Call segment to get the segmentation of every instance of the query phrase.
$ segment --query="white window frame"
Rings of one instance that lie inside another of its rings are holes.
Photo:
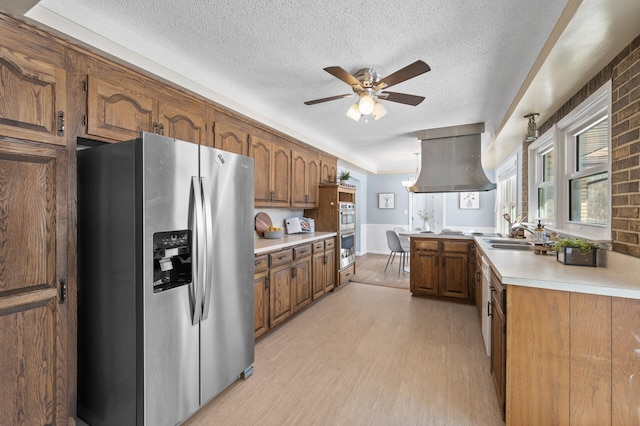
[[[496,197],[496,204],[495,208],[496,214],[496,222],[495,224],[496,232],[501,232],[504,226],[505,220],[502,216],[502,206],[504,203],[501,197],[501,192],[500,187],[502,183],[516,176],[515,183],[516,189],[515,212],[520,212],[522,208],[522,196],[521,192],[522,184],[522,178],[519,172],[522,168],[522,148],[518,148],[517,150],[504,160],[501,164],[497,166],[495,171],[497,188]],[[512,221],[516,218],[513,216]]]
[[[538,219],[544,219],[544,223],[548,228],[556,227],[557,221],[558,191],[557,193],[558,171],[558,152],[555,135],[557,126],[553,126],[528,147],[529,169],[528,194],[528,212],[529,222],[536,223]],[[545,186],[554,186],[554,216],[553,220],[538,217],[539,207],[538,189]],[[543,182],[543,155],[551,151],[554,151],[553,173],[554,177],[552,181],[548,182]]]
[[[566,116],[529,147],[529,219],[536,217],[538,209],[537,183],[541,172],[541,155],[552,145],[555,153],[554,175],[555,179],[555,196],[554,209],[555,223],[546,226],[563,234],[595,240],[603,242],[611,240],[611,158],[612,154],[611,145],[611,81],[608,81],[588,98]],[[607,184],[607,209],[609,213],[606,224],[593,224],[569,221],[569,188],[570,180],[606,171],[608,173]],[[606,165],[598,168],[592,168],[576,173],[575,144],[575,136],[602,120],[607,117],[609,129],[608,147],[609,157]]]

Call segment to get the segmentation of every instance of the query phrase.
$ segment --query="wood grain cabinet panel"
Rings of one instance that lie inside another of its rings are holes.
[[[321,155],[320,158],[321,171],[320,176],[320,184],[329,183],[337,183],[337,158],[325,155]]]
[[[89,75],[87,86],[87,134],[119,141],[124,141],[137,138],[142,131],[149,132],[158,132],[158,124],[156,120],[159,102],[149,94],[141,93],[141,85],[128,86],[125,81],[113,82],[106,79]]]
[[[254,158],[254,202],[256,207],[290,207],[290,189],[291,151],[288,146],[259,137],[255,136],[251,136],[249,156]]]
[[[611,377],[612,393],[611,399],[612,403],[611,419],[613,425],[640,425],[640,300],[617,298],[613,297],[611,304],[611,325],[612,373]]]
[[[3,45],[0,50],[0,133],[4,136],[65,146],[64,127],[66,100],[66,72],[64,68],[47,62],[40,58],[35,58]],[[3,38],[3,43],[8,40]]]
[[[312,302],[312,276],[310,250],[309,253],[302,258],[296,260],[293,265],[292,270],[292,302],[293,314]]]
[[[176,96],[170,101],[161,102],[159,108],[159,124],[160,128],[159,133],[172,138],[199,144],[204,144],[205,140],[205,122],[204,115],[205,113],[204,104],[186,99],[181,99]]]
[[[67,365],[68,349],[67,302],[58,296],[66,289],[67,241],[67,163],[66,150],[59,148],[46,148],[4,141],[0,146],[0,200],[3,232],[0,232],[0,258],[8,261],[0,264],[0,401],[4,401],[0,425],[33,424],[65,424],[67,419]]]
[[[268,278],[269,274],[267,270],[254,273],[254,337],[256,339],[269,330],[269,291]]]
[[[291,168],[292,172],[291,181],[291,207],[296,208],[316,208],[318,204],[318,200],[320,173],[320,161],[318,155],[300,150],[292,150]]]
[[[293,314],[292,303],[292,277],[290,264],[285,264],[274,268],[272,267],[269,274],[270,311],[269,326],[272,328],[289,318]]]
[[[249,133],[245,130],[241,128],[240,124],[232,124],[232,119],[222,119],[216,118],[214,125],[214,147],[220,149],[242,155],[248,156],[249,146],[248,147]]]
[[[474,282],[471,276],[474,262],[473,249],[474,245],[473,241],[467,240],[425,239],[412,237],[410,253],[411,260],[410,277],[410,287],[412,294],[457,299],[469,302],[473,301],[473,290]]]

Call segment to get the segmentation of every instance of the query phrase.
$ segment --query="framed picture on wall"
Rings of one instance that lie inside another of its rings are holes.
[[[378,196],[379,208],[382,209],[393,209],[395,206],[395,193],[379,193]]]
[[[459,192],[460,201],[459,199],[460,205],[459,209],[479,209],[479,192]]]

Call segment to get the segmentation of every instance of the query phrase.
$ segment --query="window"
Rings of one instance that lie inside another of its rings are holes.
[[[530,188],[529,197],[530,213],[529,211],[530,222],[541,220],[547,225],[555,225],[555,194],[556,158],[554,144],[553,131],[551,130],[542,135],[536,142],[529,147],[530,162],[534,163],[530,177]]]
[[[552,227],[565,233],[592,239],[610,240],[610,146],[611,82],[608,82],[548,131],[529,147],[529,209],[530,221],[539,218]]]
[[[508,214],[512,222],[518,214],[518,191],[519,185],[517,172],[520,168],[518,164],[520,151],[518,151],[496,168],[497,181],[496,208],[497,206],[496,225],[496,232],[509,236],[510,229],[508,223],[504,218],[505,214]]]

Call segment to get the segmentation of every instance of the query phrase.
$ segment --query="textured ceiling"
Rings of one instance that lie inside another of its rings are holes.
[[[77,24],[162,68],[173,71],[207,90],[231,101],[231,107],[370,171],[380,173],[414,169],[418,130],[479,122],[486,122],[485,140],[490,139],[503,121],[525,79],[567,4],[567,0],[495,0],[473,1],[432,0],[394,1],[335,1],[198,0],[41,0],[37,7]],[[431,71],[393,87],[393,91],[425,96],[426,100],[416,107],[383,101],[389,113],[383,119],[355,122],[344,115],[356,96],[311,106],[304,105],[303,101],[351,92],[350,87],[321,69],[328,66],[340,66],[352,73],[369,66],[384,76],[417,60],[422,59],[432,67]]]

